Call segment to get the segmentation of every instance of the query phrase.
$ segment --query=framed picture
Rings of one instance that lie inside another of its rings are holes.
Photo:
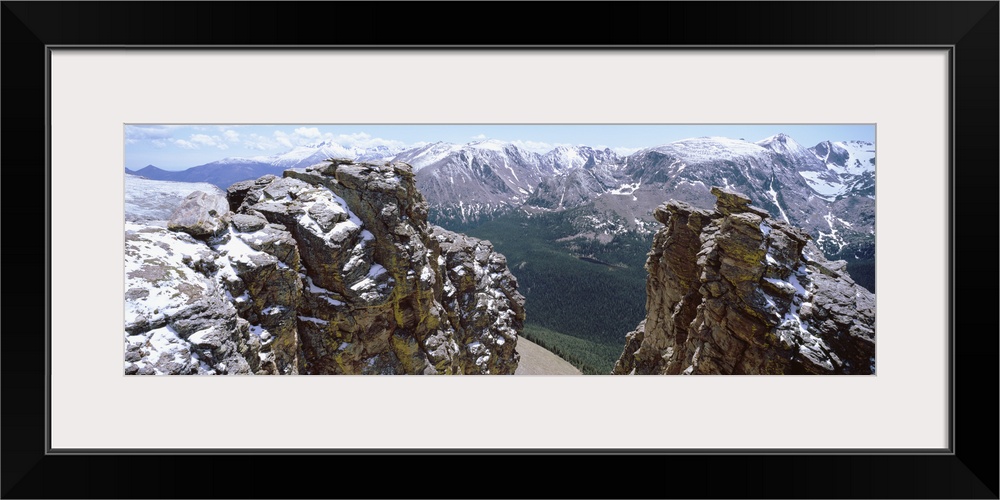
[[[46,233],[31,246],[7,245],[8,263],[45,272],[35,291],[8,300],[8,317],[26,318],[6,336],[4,359],[4,496],[302,496],[288,483],[226,481],[205,470],[260,470],[266,475],[278,453],[287,463],[356,468],[393,466],[402,476],[375,496],[413,496],[409,481],[426,481],[425,471],[405,468],[421,454],[436,460],[483,460],[486,472],[523,457],[536,474],[542,457],[565,461],[593,480],[558,490],[570,496],[853,497],[914,496],[997,498],[996,462],[996,426],[981,427],[972,415],[995,415],[995,400],[970,389],[996,381],[995,337],[961,332],[996,332],[996,321],[963,311],[961,297],[995,298],[996,287],[980,285],[979,276],[994,276],[992,259],[976,259],[996,225],[975,222],[997,209],[997,2],[725,5],[728,14],[710,27],[693,24],[720,6],[709,4],[578,5],[569,16],[587,25],[602,18],[622,48],[571,30],[574,46],[517,45],[491,28],[464,35],[463,45],[436,45],[445,23],[415,5],[337,4],[328,22],[303,30],[318,4],[50,3],[4,2],[3,16],[6,75],[4,110],[9,199],[44,216]],[[122,157],[126,123],[196,124],[762,124],[875,124],[877,152],[877,375],[873,377],[201,377],[124,377],[121,370]],[[499,9],[464,4],[470,15],[481,9],[487,26],[546,25],[547,15],[524,16],[512,3]],[[622,477],[607,470],[629,454],[655,484],[622,493]],[[448,472],[447,479],[463,497],[485,477]],[[520,496],[518,486],[489,478],[495,495]],[[370,496],[362,483],[334,496]],[[392,35],[396,24],[423,28]],[[45,185],[44,197],[20,187]]]

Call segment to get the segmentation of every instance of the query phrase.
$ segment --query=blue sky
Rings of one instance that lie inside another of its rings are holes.
[[[602,148],[609,147],[623,153],[693,137],[720,136],[754,142],[779,133],[785,133],[804,146],[809,147],[825,140],[839,141],[860,140],[875,142],[875,125],[798,125],[776,124],[754,125],[564,125],[325,125],[317,124],[295,125],[125,125],[125,167],[138,169],[151,164],[167,170],[181,170],[228,157],[268,156],[285,152],[297,146],[333,139],[344,147],[383,145],[413,147],[439,141],[462,144],[485,139],[508,141],[530,150],[543,153],[559,145],[585,145]]]

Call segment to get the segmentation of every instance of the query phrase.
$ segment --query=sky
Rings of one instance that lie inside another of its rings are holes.
[[[527,150],[544,153],[559,145],[585,145],[601,149],[610,148],[623,154],[692,137],[718,136],[755,142],[781,132],[808,148],[826,140],[837,141],[858,140],[875,142],[875,125],[798,125],[778,124],[746,125],[630,125],[613,124],[499,125],[492,124],[432,125],[330,125],[314,124],[292,125],[223,125],[217,124],[179,125],[125,124],[125,167],[135,170],[150,164],[168,170],[181,170],[229,157],[267,156],[286,152],[297,146],[332,140],[346,147],[379,145],[413,147],[440,141],[462,144],[488,139],[512,142]]]

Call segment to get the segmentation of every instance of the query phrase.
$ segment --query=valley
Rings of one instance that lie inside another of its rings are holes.
[[[572,362],[585,373],[608,374],[624,344],[625,335],[645,314],[645,260],[652,237],[634,232],[625,232],[613,236],[605,243],[583,237],[568,240],[577,231],[571,222],[580,215],[574,211],[528,215],[523,213],[503,215],[482,223],[448,228],[491,242],[498,251],[506,256],[511,271],[518,280],[519,291],[526,297],[526,323],[524,335]],[[574,252],[585,253],[605,264],[597,265],[574,256]]]

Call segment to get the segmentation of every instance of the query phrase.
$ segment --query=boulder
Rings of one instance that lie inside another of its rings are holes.
[[[210,194],[200,191],[195,191],[186,197],[172,214],[168,222],[168,229],[183,232],[200,239],[205,239],[218,234],[225,230],[228,224],[230,211],[229,201],[225,197],[215,194]]]

